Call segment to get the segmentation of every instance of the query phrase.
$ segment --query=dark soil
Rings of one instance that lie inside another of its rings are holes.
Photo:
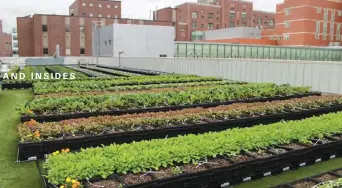
[[[342,140],[342,135],[336,135],[331,137],[337,139]]]
[[[229,166],[232,164],[228,161],[223,159],[218,158],[216,159],[208,159],[208,163],[205,164],[211,168],[217,168]]]
[[[157,178],[160,179],[171,177],[176,175],[174,173],[173,175],[171,168],[165,168],[167,169],[158,170],[157,173],[152,174]]]
[[[121,177],[123,180],[125,184],[135,184],[147,182],[152,181],[152,177],[149,174],[142,176],[144,173],[139,173],[141,174],[129,174],[121,176]]]
[[[335,174],[342,175],[342,170],[339,170],[334,172],[337,173]]]
[[[282,154],[287,152],[287,150],[280,148],[271,148],[273,149],[268,149],[271,151],[278,154]]]
[[[209,169],[204,164],[199,166],[194,164],[187,164],[185,165],[184,165],[180,168],[183,169],[185,172],[190,173],[195,173],[207,170]]]
[[[292,143],[290,144],[282,146],[285,147],[290,148],[296,150],[308,148],[306,147],[305,146],[294,143]]]
[[[329,174],[325,174],[316,178],[313,179],[317,180],[321,182],[325,182],[331,180],[335,180],[339,178],[337,177]]]
[[[238,155],[233,157],[230,159],[237,163],[249,161],[254,160],[254,158],[246,155]]]
[[[294,188],[310,188],[316,185],[316,183],[311,181],[307,181],[303,182],[300,182],[293,185]]]
[[[261,151],[254,152],[250,152],[249,154],[256,158],[264,158],[272,156],[274,156],[266,151],[261,150]]]
[[[101,187],[108,188],[118,188],[121,186],[119,185],[123,186],[120,183],[114,180],[103,180],[95,183],[89,184],[88,183],[89,188],[97,188]]]

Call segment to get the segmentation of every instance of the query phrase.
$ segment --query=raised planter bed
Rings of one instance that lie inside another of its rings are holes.
[[[115,76],[125,77],[129,77],[129,75],[125,75],[123,72],[122,74],[114,72],[109,70],[105,70],[105,68],[99,67],[82,66],[81,66],[81,68],[88,70],[90,70],[106,74],[109,74]]]
[[[130,68],[122,67],[105,66],[103,65],[97,65],[97,67],[106,68],[112,69],[115,70],[123,71],[137,74],[148,75],[152,76],[164,74],[168,74],[170,73],[166,73],[155,71],[146,70]]]
[[[268,176],[280,173],[284,171],[293,170],[305,166],[328,160],[332,158],[341,157],[342,153],[342,140],[329,140],[332,142],[324,144],[317,144],[313,146],[305,145],[298,143],[280,146],[262,151],[268,155],[259,154],[247,153],[233,157],[227,158],[218,157],[209,159],[208,161],[202,164],[203,166],[194,172],[188,170],[187,165],[183,165],[180,167],[186,171],[178,175],[159,179],[155,176],[159,173],[164,171],[164,169],[154,172],[140,174],[136,175],[130,174],[126,175],[120,174],[114,174],[105,180],[101,178],[94,178],[89,181],[84,182],[86,187],[91,188],[101,185],[101,183],[112,183],[112,185],[121,185],[125,188],[173,188],[192,187],[190,188],[207,187],[214,188],[225,187]],[[226,165],[217,165],[217,160],[226,161]],[[284,150],[284,153],[275,153],[274,149]],[[45,187],[50,188],[56,187],[54,185],[47,183]],[[145,180],[137,181],[145,176],[149,176],[148,181]],[[302,146],[302,149],[298,149],[294,145]],[[132,184],[132,178],[136,184]],[[42,176],[43,180],[46,177]],[[192,169],[197,168],[193,166]]]
[[[294,188],[298,186],[310,188],[313,187],[310,185],[314,184],[315,185],[329,181],[336,180],[340,178],[342,178],[342,174],[336,172],[342,171],[342,169],[336,169],[331,171],[318,174],[310,177],[295,181],[280,185],[273,187],[274,188]]]
[[[2,83],[4,84],[1,84],[1,86],[3,90],[10,89],[28,89],[33,87],[33,84],[31,83],[13,83],[9,84],[11,83],[6,84]]]
[[[299,120],[328,113],[340,111],[342,110],[342,105],[337,105],[333,106],[292,112],[281,113],[273,115],[268,115],[256,117],[246,117],[244,118],[216,121],[200,124],[184,125],[165,128],[153,129],[138,130],[122,132],[110,134],[104,134],[96,136],[87,136],[69,139],[47,141],[31,143],[18,143],[18,161],[44,159],[45,154],[49,154],[62,148],[69,148],[74,151],[80,150],[81,148],[94,147],[104,145],[127,143],[134,141],[148,140],[158,138],[173,137],[188,134],[197,134],[212,131],[220,131],[237,127],[243,128],[261,124],[269,124],[281,121],[282,120]]]
[[[151,108],[130,109],[120,110],[116,110],[100,112],[93,112],[75,113],[71,114],[51,115],[40,115],[32,116],[23,115],[21,118],[21,122],[29,121],[29,120],[33,119],[39,122],[46,122],[66,120],[66,119],[85,118],[94,116],[107,115],[116,115],[129,114],[149,112],[156,112],[163,111],[178,110],[188,108],[192,108],[201,107],[205,108],[218,106],[221,105],[226,105],[236,103],[245,103],[262,102],[278,100],[284,100],[293,98],[297,98],[311,96],[320,96],[322,93],[314,92],[310,92],[312,93],[298,95],[278,96],[274,97],[262,98],[254,98],[242,100],[235,100],[223,102],[209,103],[205,103],[188,105],[170,106]]]

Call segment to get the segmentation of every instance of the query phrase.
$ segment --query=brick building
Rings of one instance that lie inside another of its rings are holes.
[[[314,46],[327,46],[333,44],[338,46],[342,39],[341,35],[342,15],[342,0],[286,0],[282,3],[277,5],[276,10],[276,24],[274,29],[262,31],[263,38],[268,38],[273,40],[277,40],[278,45]]]
[[[12,56],[12,38],[11,34],[10,34],[3,32],[2,21],[1,19],[0,21],[0,57],[7,56]]]
[[[74,16],[84,16],[94,17],[115,18],[121,18],[121,1],[98,0],[97,0],[75,0],[75,1],[69,8],[69,15]]]
[[[235,0],[198,0],[199,3],[186,3],[179,5],[174,8],[169,7],[154,11],[154,20],[159,21],[168,21],[173,22],[176,28],[176,41],[183,41],[200,40],[202,35],[205,30],[233,27],[258,27],[266,29],[273,28],[274,26],[274,13],[253,10],[253,2],[249,1]]]
[[[60,56],[92,56],[92,25],[93,21],[97,21],[100,26],[109,25],[114,23],[125,24],[156,25],[172,26],[172,22],[165,21],[142,20],[121,18],[121,2],[117,1],[101,0],[77,0],[70,6],[69,15],[52,15],[36,14],[32,16],[22,17],[17,17],[17,25],[19,49],[19,56],[53,56],[56,51],[56,45],[59,45]]]

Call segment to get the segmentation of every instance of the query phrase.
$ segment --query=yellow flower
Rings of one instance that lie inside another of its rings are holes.
[[[68,183],[71,182],[71,178],[67,177],[69,178],[66,178],[66,182]]]
[[[70,150],[71,149],[67,148],[65,150],[66,153],[70,152]]]
[[[60,151],[63,153],[66,151],[63,149]]]
[[[74,184],[78,181],[75,180],[70,181]]]
[[[65,188],[65,186],[63,185],[61,186],[59,187],[61,188]]]
[[[78,185],[76,184],[72,184],[72,188],[78,188]]]

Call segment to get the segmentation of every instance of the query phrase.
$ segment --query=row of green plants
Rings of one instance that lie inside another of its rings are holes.
[[[87,75],[77,71],[75,71],[69,68],[62,66],[50,66],[46,67],[46,68],[55,73],[62,73],[60,74],[66,73],[71,74],[69,73],[74,73],[75,75],[75,79],[89,78],[88,77]]]
[[[211,77],[205,77],[178,75],[162,75],[160,76],[144,76],[123,78],[107,79],[80,80],[74,80],[54,82],[39,82],[34,84],[34,90],[35,94],[59,93],[60,92],[79,92],[95,90],[105,90],[108,88],[112,88],[116,86],[135,85],[161,84],[172,83],[185,83],[190,82],[213,81],[219,81],[223,79]]]
[[[265,126],[261,125],[248,128],[236,128],[220,132],[213,132],[197,135],[189,135],[163,139],[156,139],[148,141],[135,142],[127,144],[113,144],[109,146],[83,149],[79,152],[75,153],[64,153],[57,155],[49,155],[43,166],[48,173],[46,176],[50,182],[56,185],[62,184],[67,176],[77,180],[89,179],[99,175],[105,178],[114,173],[124,174],[132,172],[135,173],[149,171],[150,169],[157,170],[163,167],[174,166],[181,163],[186,164],[212,157],[223,156],[234,156],[244,152],[267,148],[268,147],[292,143],[294,142],[311,143],[310,139],[322,139],[326,136],[331,136],[342,132],[342,113],[333,113],[311,118],[299,121],[292,121],[275,123]]]
[[[328,181],[317,185],[312,188],[338,188],[342,187],[342,178],[339,178],[339,179],[332,181]]]
[[[128,72],[120,71],[112,69],[104,68],[93,66],[81,66],[82,68],[98,71],[103,71],[110,74],[112,73],[119,76],[124,76],[128,77],[135,76],[142,76],[141,74],[137,74]]]
[[[13,78],[13,80],[11,77],[11,73],[17,73],[17,72],[12,72],[8,75],[10,79],[7,79],[3,80],[3,83],[7,84],[16,83],[31,83],[33,81],[31,77],[31,75],[37,73],[35,66],[27,66],[22,69],[18,71],[18,76],[17,74],[17,79]],[[19,78],[20,74],[24,74],[26,76],[22,79]]]
[[[207,103],[220,102],[239,99],[244,99],[264,97],[285,96],[296,94],[303,94],[311,92],[309,87],[295,87],[287,85],[265,84],[246,84],[244,85],[224,85],[208,87],[192,88],[188,88],[182,91],[153,93],[134,93],[92,96],[77,96],[54,98],[35,98],[20,109],[22,114],[32,115],[49,114],[60,114],[84,112],[95,112],[112,110],[123,109],[145,108],[174,106],[195,104],[202,103]]]
[[[146,92],[152,92],[171,91],[175,91],[193,87],[206,87],[220,85],[230,85],[235,84],[235,82],[223,81],[203,81],[201,82],[178,83],[157,84],[145,85],[137,85],[119,86],[115,86],[107,88],[103,90],[97,90],[86,88],[78,88],[78,92],[70,92],[52,93],[37,95],[35,95],[35,98],[58,97],[72,96],[87,95],[106,95],[111,94],[130,93],[137,92],[141,93]]]
[[[193,108],[174,111],[145,113],[137,114],[130,114],[118,116],[100,116],[87,118],[73,119],[58,122],[40,123],[33,120],[19,124],[18,127],[18,132],[22,143],[31,142],[35,142],[47,140],[64,139],[60,135],[71,136],[75,136],[75,134],[81,132],[87,135],[95,135],[103,133],[106,130],[112,130],[112,132],[118,132],[123,130],[128,131],[136,129],[142,126],[147,126],[151,128],[156,128],[178,126],[182,125],[187,126],[194,124],[203,123],[203,121],[227,120],[245,117],[253,117],[263,115],[272,115],[285,112],[291,112],[304,109],[312,109],[342,104],[342,96],[338,95],[327,95],[323,96],[314,96],[262,103],[263,102],[253,103],[238,103],[230,105],[226,105],[210,108]],[[39,137],[35,136],[36,130],[40,133]]]
[[[68,68],[72,69],[72,70],[80,72],[85,74],[91,77],[114,77],[114,76],[107,74],[106,74],[99,72],[91,70],[78,67],[74,66],[68,66]]]

